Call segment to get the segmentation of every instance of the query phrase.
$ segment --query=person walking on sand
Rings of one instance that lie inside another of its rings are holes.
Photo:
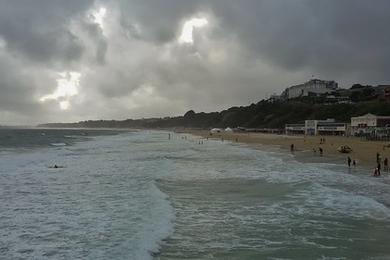
[[[386,157],[383,162],[384,166],[384,171],[388,172],[387,171],[389,170],[388,165],[388,158]]]
[[[347,160],[348,166],[350,169],[351,165],[351,161],[352,161],[350,157],[348,155]]]
[[[319,149],[320,156],[324,155],[323,154],[323,150],[320,146]]]
[[[293,152],[294,152],[294,144],[291,144],[290,147],[290,151]]]
[[[354,158],[352,164],[355,168],[356,166],[356,160]]]
[[[380,176],[381,174],[381,164],[382,163],[378,162],[377,167],[377,176]]]

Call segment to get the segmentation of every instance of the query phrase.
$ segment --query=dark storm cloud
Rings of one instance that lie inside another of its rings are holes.
[[[27,75],[20,71],[21,64],[18,63],[0,53],[0,122],[19,123],[29,124],[35,122],[42,114],[49,113],[33,97],[35,96],[37,88],[34,84],[34,78]]]
[[[287,86],[305,81],[313,75],[320,78],[337,80],[344,87],[349,87],[352,83],[377,84],[389,83],[390,51],[390,2],[383,0],[372,1],[354,0],[324,0],[320,1],[304,0],[257,0],[235,1],[231,0],[199,1],[166,0],[158,1],[134,0],[81,1],[43,0],[32,1],[12,0],[0,0],[0,124],[13,116],[23,119],[27,116],[38,121],[69,121],[93,118],[118,118],[160,116],[182,114],[189,109],[212,111],[235,105],[245,105],[281,91]],[[77,95],[68,98],[70,109],[62,111],[58,108],[58,100],[38,101],[42,95],[54,94],[58,72],[75,71],[81,74]],[[184,23],[194,17],[208,19],[208,25],[193,30],[194,44],[180,44],[178,40]],[[105,8],[107,12],[101,19],[105,23],[99,24],[96,14],[100,8]],[[8,114],[7,118],[1,116],[5,110]]]
[[[287,70],[298,70],[308,68],[320,74],[335,75],[348,78],[348,74],[361,74],[366,77],[372,75],[371,80],[389,80],[384,68],[389,66],[390,48],[390,1],[384,1],[312,1],[308,0],[302,1],[276,1],[249,1],[247,5],[232,1],[228,4],[217,2],[213,9],[223,20],[226,26],[240,35],[242,42],[248,46],[254,53]]]
[[[37,1],[17,0],[10,1],[4,0],[0,0],[0,34],[7,43],[7,48],[18,55],[23,55],[31,59],[41,62],[67,62],[78,59],[81,55],[84,47],[76,35],[69,31],[68,26],[70,18],[85,10],[90,5],[92,1],[82,1],[41,0]]]
[[[11,110],[23,112],[31,110],[32,104],[30,97],[34,94],[34,89],[30,86],[28,81],[24,79],[20,79],[20,75],[16,74],[16,69],[12,67],[8,60],[0,56],[0,74],[1,84],[0,107],[1,110]]]
[[[178,23],[192,15],[200,10],[204,9],[205,4],[200,1],[191,0],[187,1],[170,0],[154,1],[133,0],[131,1],[117,1],[122,11],[120,17],[120,21],[123,27],[128,29],[131,35],[147,41],[154,41],[160,43],[165,43],[173,40],[176,36]],[[141,32],[134,28],[134,25],[139,25]]]
[[[96,47],[95,53],[96,61],[101,64],[105,64],[105,56],[107,51],[108,45],[107,40],[104,36],[102,30],[99,26],[98,24],[85,21],[84,20],[81,24],[82,30],[83,28],[91,40],[95,43]],[[89,48],[91,47],[90,45]]]
[[[137,22],[144,31],[133,35],[163,42],[172,40],[177,32],[173,29],[182,19],[198,12],[213,12],[221,23],[220,34],[237,34],[244,47],[253,52],[254,57],[260,58],[287,71],[296,71],[307,70],[319,76],[336,77],[349,82],[358,75],[357,79],[361,80],[381,82],[388,80],[385,68],[389,66],[390,48],[390,2],[383,0],[373,2],[361,0],[355,1],[321,1],[299,0],[285,1],[281,0],[265,1],[258,0],[236,1],[231,0],[221,1],[176,1],[172,0],[155,2],[145,1],[121,2],[125,12],[122,12],[123,25],[131,30],[133,22]],[[158,37],[162,35],[167,37]]]

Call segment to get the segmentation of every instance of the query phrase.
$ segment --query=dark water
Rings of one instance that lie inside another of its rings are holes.
[[[19,128],[21,129],[0,128],[0,148],[34,148],[56,146],[62,146],[71,145],[79,141],[86,141],[89,137],[98,136],[102,136],[118,134],[120,130],[110,130],[88,129],[49,129],[39,128],[25,129]]]

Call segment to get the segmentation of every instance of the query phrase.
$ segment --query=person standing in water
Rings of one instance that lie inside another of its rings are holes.
[[[324,155],[323,154],[323,150],[320,146],[319,149],[320,156]]]
[[[380,176],[381,174],[381,164],[379,161],[377,164],[377,176]]]
[[[290,147],[290,151],[293,152],[294,152],[294,144],[291,144]]]
[[[352,161],[350,157],[348,155],[347,160],[348,166],[350,169],[351,165],[351,161]]]

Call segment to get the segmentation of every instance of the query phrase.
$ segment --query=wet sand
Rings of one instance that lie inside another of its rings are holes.
[[[357,165],[373,169],[376,165],[376,154],[380,153],[382,160],[386,157],[390,159],[390,147],[384,147],[389,144],[388,142],[374,141],[368,141],[355,137],[327,136],[323,137],[319,136],[294,136],[258,133],[244,133],[226,132],[210,134],[209,130],[201,130],[187,129],[182,132],[184,132],[204,138],[210,138],[256,145],[259,144],[277,146],[284,150],[290,150],[290,145],[294,144],[295,153],[300,157],[310,153],[311,156],[320,156],[319,151],[318,152],[320,146],[323,150],[323,156],[329,158],[333,159],[338,162],[346,162],[349,155],[352,160],[356,159]],[[342,145],[346,145],[352,148],[352,152],[348,154],[344,154],[337,151],[337,148]],[[325,138],[325,143],[321,144],[320,141],[321,138]],[[316,153],[312,150],[315,149]]]

